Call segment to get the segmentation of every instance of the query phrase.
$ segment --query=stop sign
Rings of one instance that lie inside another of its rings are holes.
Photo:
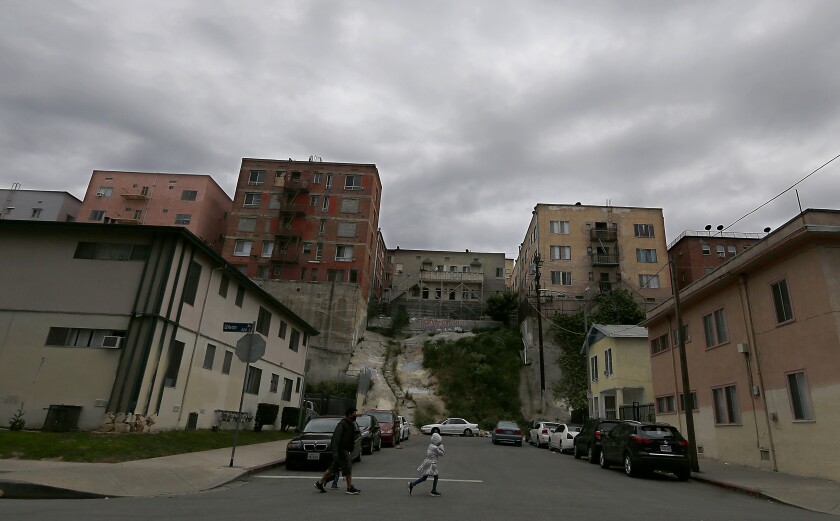
[[[254,333],[250,333],[242,336],[237,342],[235,352],[237,356],[242,362],[249,363],[253,363],[260,359],[265,353],[266,347],[266,343],[264,339],[260,334]]]

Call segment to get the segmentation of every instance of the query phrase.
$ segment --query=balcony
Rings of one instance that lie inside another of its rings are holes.
[[[294,202],[282,204],[278,210],[279,214],[306,214],[307,202],[301,201],[294,201]]]
[[[595,228],[590,230],[590,235],[591,241],[595,242],[599,241],[604,242],[613,242],[617,241],[617,229],[603,229]]]
[[[300,256],[297,246],[286,250],[275,248],[272,253],[271,260],[276,263],[285,264],[297,264]]]
[[[420,280],[426,282],[433,282],[482,283],[484,279],[484,273],[478,273],[448,272],[444,271],[420,271]]]
[[[123,189],[121,194],[120,194],[123,199],[130,200],[145,200],[147,201],[151,198],[148,194],[148,190],[144,189],[131,190]]]
[[[109,223],[110,222],[116,224],[142,224],[142,220],[135,218],[111,217],[105,219],[110,219]]]
[[[618,254],[606,254],[592,253],[592,266],[619,266],[619,258]]]
[[[304,235],[304,223],[302,219],[299,219],[290,226],[282,224],[278,227],[275,233],[278,241],[281,242],[292,239],[292,238],[301,237]]]
[[[309,181],[300,179],[295,180],[285,177],[278,177],[275,181],[275,187],[279,187],[293,192],[309,192]]]

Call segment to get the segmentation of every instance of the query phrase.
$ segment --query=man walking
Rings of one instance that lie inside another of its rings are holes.
[[[344,417],[338,424],[333,435],[331,445],[334,457],[330,466],[319,480],[315,482],[315,487],[322,493],[326,493],[325,484],[332,478],[333,474],[340,471],[344,475],[347,486],[346,494],[353,495],[358,495],[361,491],[352,485],[351,454],[355,445],[355,434],[358,428],[355,422],[356,412],[356,407],[347,407]]]

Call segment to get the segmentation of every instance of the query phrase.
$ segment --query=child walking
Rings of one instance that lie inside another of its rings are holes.
[[[431,442],[427,450],[426,457],[416,471],[421,473],[420,477],[414,481],[408,483],[409,494],[411,494],[415,486],[427,480],[429,476],[433,477],[432,489],[430,495],[434,497],[442,496],[437,490],[438,476],[437,463],[438,457],[443,456],[445,451],[440,434],[436,433],[431,436]]]

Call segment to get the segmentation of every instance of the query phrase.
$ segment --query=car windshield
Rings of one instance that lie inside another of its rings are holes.
[[[560,425],[561,424],[555,423],[543,423],[543,427],[546,428],[550,429],[554,429]]]
[[[518,429],[518,425],[517,424],[512,422],[502,421],[497,424],[497,428],[506,429]]]
[[[679,432],[674,427],[666,426],[642,426],[640,429],[645,436],[655,439],[674,438],[680,437]]]
[[[371,424],[371,417],[367,415],[363,415],[361,416],[357,416],[356,421],[357,424],[361,427],[369,427]]]
[[[569,426],[569,431],[574,432],[580,432],[582,428],[579,426]]]
[[[337,425],[342,418],[314,418],[307,423],[303,430],[304,433],[315,433],[334,432]]]
[[[379,412],[377,411],[373,411],[366,413],[375,417],[379,422],[388,423],[393,423],[394,421],[392,414],[388,412],[384,411]]]

